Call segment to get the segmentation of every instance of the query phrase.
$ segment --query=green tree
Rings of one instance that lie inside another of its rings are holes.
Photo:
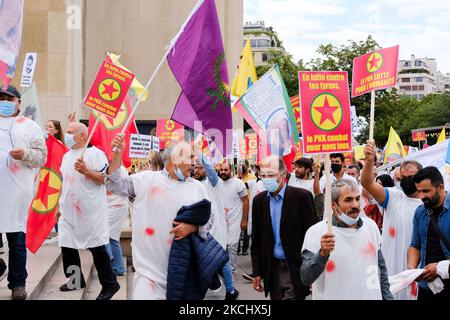
[[[278,64],[283,80],[286,86],[288,92],[291,97],[297,95],[299,90],[298,77],[298,67],[293,61],[292,55],[286,53],[281,51],[270,50],[271,58],[268,65],[264,66],[257,66],[256,70],[258,78],[262,77],[266,72],[276,64]]]

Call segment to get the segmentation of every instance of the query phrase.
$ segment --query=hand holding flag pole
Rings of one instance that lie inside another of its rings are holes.
[[[330,154],[326,154],[325,157],[325,171],[326,179],[325,200],[325,212],[327,216],[327,233],[330,234],[332,233],[332,218],[331,197],[331,165]]]
[[[375,94],[375,90],[372,90],[371,93],[371,102],[370,117],[369,136],[369,140],[373,140],[374,136],[374,125],[375,119],[374,121],[375,113],[375,100],[376,96]]]

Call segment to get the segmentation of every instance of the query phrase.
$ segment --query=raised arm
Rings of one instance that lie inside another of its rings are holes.
[[[362,172],[361,179],[361,183],[364,188],[368,191],[379,204],[385,203],[386,196],[384,188],[379,184],[375,182],[373,175],[373,170],[375,162],[376,148],[374,140],[368,141],[364,151],[365,153],[365,163]]]
[[[129,176],[121,176],[119,168],[121,167],[122,157],[125,148],[125,144],[123,135],[119,134],[114,138],[112,144],[112,148],[117,148],[116,152],[114,152],[110,165],[106,171],[106,180],[105,180],[107,191],[123,196],[132,197],[136,196],[133,183]]]
[[[210,182],[214,188],[216,186],[219,180],[218,174],[217,173],[213,166],[207,158],[202,152],[201,155],[201,159],[206,172],[207,177]]]

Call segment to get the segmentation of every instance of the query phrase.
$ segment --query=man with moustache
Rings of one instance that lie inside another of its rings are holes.
[[[302,251],[302,258],[303,262],[300,273],[304,285],[312,285],[312,300],[392,300],[385,262],[380,248],[381,238],[377,225],[370,219],[360,216],[360,197],[358,185],[352,181],[343,179],[335,183],[331,190],[333,215],[332,216],[332,233],[328,233],[327,221],[323,220],[310,228],[306,233]]]

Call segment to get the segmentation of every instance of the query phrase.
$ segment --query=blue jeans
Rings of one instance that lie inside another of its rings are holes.
[[[26,246],[26,237],[25,233],[21,232],[17,232],[15,233],[6,233],[7,238],[8,242],[9,252],[9,256],[8,267],[9,271],[7,281],[8,279],[8,288],[11,290],[18,287],[25,287],[27,277],[26,262],[27,255]]]
[[[120,242],[116,240],[110,239],[110,244],[106,245],[106,249],[110,257],[112,268],[115,274],[117,275],[121,275],[125,274],[126,270],[124,265],[124,261],[122,251],[120,244]]]
[[[222,271],[223,271],[224,282],[226,290],[227,293],[231,293],[235,290],[234,285],[232,270],[232,268],[229,262],[227,262],[227,264],[223,267]]]

